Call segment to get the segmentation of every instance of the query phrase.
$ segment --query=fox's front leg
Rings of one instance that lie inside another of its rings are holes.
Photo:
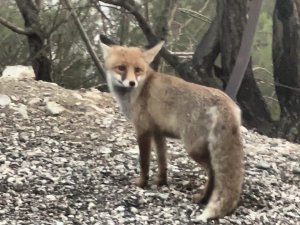
[[[136,181],[136,185],[140,187],[144,187],[147,185],[149,177],[150,156],[151,152],[151,138],[152,136],[150,132],[145,132],[147,133],[138,134],[137,141],[138,139],[139,153],[140,172],[140,176]]]
[[[160,186],[163,185],[167,185],[167,163],[166,144],[166,140],[164,136],[160,133],[155,133],[153,139],[154,137],[154,142],[157,155],[158,169],[158,175],[156,180],[156,184]]]

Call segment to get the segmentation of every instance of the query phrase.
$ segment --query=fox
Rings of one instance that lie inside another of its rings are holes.
[[[196,220],[205,221],[220,218],[230,214],[235,210],[238,204],[242,190],[244,173],[243,152],[240,127],[241,127],[241,111],[237,104],[226,94],[221,90],[188,82],[178,77],[154,71],[150,65],[165,44],[163,40],[150,49],[115,45],[107,45],[101,42],[104,64],[108,86],[110,91],[115,97],[122,112],[133,125],[136,133],[139,155],[140,174],[134,183],[139,187],[144,188],[148,185],[151,150],[153,146],[157,154],[158,172],[156,179],[156,185],[167,185],[167,162],[166,139],[171,138],[181,139],[190,158],[197,162],[206,172],[208,178],[203,191],[192,197],[193,202],[207,204],[202,213]]]

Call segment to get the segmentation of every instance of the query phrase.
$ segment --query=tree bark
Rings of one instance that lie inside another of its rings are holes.
[[[247,1],[231,0],[220,0],[218,3],[219,35],[221,55],[222,73],[222,79],[226,86],[230,75],[236,62],[238,53],[241,43],[242,36],[246,22],[247,6]],[[242,110],[245,124],[251,127],[255,127],[260,131],[265,132],[271,129],[271,120],[269,111],[255,80],[252,71],[251,58],[237,96],[237,100]]]
[[[279,135],[285,137],[289,140],[300,143],[300,62],[300,0],[277,0],[275,6],[273,17],[273,57],[274,73],[275,89],[278,99],[281,111],[278,129]]]
[[[46,33],[43,29],[39,21],[39,9],[32,0],[16,0],[17,5],[22,15],[24,22],[25,30],[30,30],[31,32],[27,34],[27,40],[28,40],[30,56],[32,61],[32,66],[36,76],[36,80],[41,80],[45,81],[50,82],[52,81],[51,76],[51,62],[50,57],[51,51],[49,45],[47,45]]]
[[[212,23],[208,30],[204,35],[202,39],[197,46],[193,55],[192,62],[192,64],[194,68],[198,73],[201,78],[202,76],[202,84],[207,86],[211,86],[217,88],[222,89],[221,85],[217,81],[217,80],[213,75],[213,73],[214,63],[220,52],[220,47],[219,43],[218,30],[219,29],[218,24],[218,20],[219,19],[215,18]]]

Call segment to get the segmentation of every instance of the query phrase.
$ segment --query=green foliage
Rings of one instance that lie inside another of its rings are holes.
[[[76,88],[92,86],[100,82],[99,75],[94,66],[92,61],[89,56],[77,30],[72,18],[69,18],[68,22],[59,27],[50,37],[48,41],[50,45],[53,71],[52,75],[55,82],[67,88]],[[138,46],[144,46],[148,43],[135,18],[125,10],[121,10],[117,7],[112,7],[106,4],[101,4],[100,11],[89,0],[73,0],[72,2],[88,35],[94,46],[94,50],[101,56],[100,49],[97,47],[98,43],[97,36],[101,33],[105,33],[124,44]],[[210,25],[209,20],[212,20],[216,14],[216,1],[208,0],[191,0],[189,1],[177,1],[178,5],[173,19],[170,24],[169,36],[167,38],[167,48],[172,51],[177,52],[193,52],[196,46],[202,38]],[[263,1],[263,6],[252,51],[252,58],[255,77],[272,113],[274,119],[278,118],[279,114],[279,109],[274,89],[273,80],[272,49],[272,16],[274,5],[274,1]],[[16,34],[0,25],[0,71],[7,65],[26,64],[30,63],[26,36]],[[163,4],[161,0],[141,0],[139,11],[144,16],[148,15],[147,20],[154,31],[163,13]],[[55,23],[66,17],[67,12],[61,4],[48,4],[41,10],[41,22],[46,30],[50,30]],[[15,24],[23,28],[23,21],[17,8],[14,1],[10,0],[1,0],[0,15]],[[168,73],[172,68],[165,67]],[[148,3],[148,11],[147,11],[146,3]]]

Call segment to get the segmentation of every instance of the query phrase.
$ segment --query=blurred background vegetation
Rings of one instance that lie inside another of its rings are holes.
[[[52,33],[50,40],[51,49],[52,53],[53,71],[52,75],[53,81],[64,87],[73,89],[90,87],[99,84],[100,80],[93,62],[87,52],[84,44],[81,40],[80,35],[73,21],[70,18],[66,23],[62,24],[56,31]],[[89,37],[95,47],[95,51],[100,55],[99,48],[99,34],[104,33],[115,38],[123,44],[139,46],[145,46],[147,41],[144,35],[137,25],[132,15],[126,12],[104,4],[100,7],[96,7],[91,1],[83,0],[72,2]],[[212,20],[216,13],[216,1],[194,0],[181,1],[176,11],[172,22],[167,44],[167,49],[173,52],[181,52],[192,53],[196,46],[207,30]],[[253,60],[253,70],[263,94],[271,110],[272,116],[275,119],[279,117],[279,109],[275,94],[273,83],[272,48],[272,16],[275,1],[264,1],[263,4],[252,52]],[[0,66],[0,75],[6,66],[11,65],[31,65],[31,63],[26,36],[17,34],[4,26],[0,26]],[[66,8],[62,6],[56,1],[49,1],[45,3],[39,16],[44,27],[51,26],[52,21],[61,19],[67,13]],[[0,15],[4,18],[22,28],[24,21],[16,5],[14,0],[1,0]],[[152,0],[148,2],[149,11],[149,15],[145,15],[149,21],[157,21],[161,15],[163,7],[160,7],[163,1],[157,0]],[[167,73],[174,73],[174,71],[164,63],[161,69]]]
[[[138,46],[149,46],[149,41],[133,12],[138,11],[157,36],[166,40],[166,49],[178,58],[180,62],[191,59],[199,43],[211,26],[218,11],[218,0],[189,0],[183,1],[169,0],[165,1],[157,0],[134,0],[123,1],[137,7],[131,10],[114,3],[121,1],[113,0],[109,1],[91,0],[69,0],[85,31],[97,55],[101,58],[101,54],[99,46],[100,34],[104,34],[110,37],[117,43]],[[32,4],[36,8],[38,24],[40,35],[42,50],[47,49],[47,55],[51,65],[50,80],[66,88],[75,89],[93,87],[105,82],[96,67],[88,51],[76,24],[70,15],[70,11],[64,1],[52,0],[24,0],[28,5]],[[254,77],[269,111],[273,127],[277,124],[283,114],[276,93],[272,53],[273,25],[273,16],[275,3],[281,0],[276,1],[263,1],[261,12],[252,49],[252,69]],[[0,14],[2,25],[0,20],[0,75],[7,65],[32,65],[32,55],[28,43],[28,34],[24,35],[14,31],[7,26],[7,21],[16,27],[24,28],[24,16],[20,12],[20,0],[1,0]],[[164,72],[178,75],[178,70],[168,62],[161,60],[159,69]],[[214,62],[216,66],[222,67],[222,60],[219,55]],[[239,2],[231,0],[234,4],[247,4],[234,2]],[[162,21],[169,24],[163,25]]]

